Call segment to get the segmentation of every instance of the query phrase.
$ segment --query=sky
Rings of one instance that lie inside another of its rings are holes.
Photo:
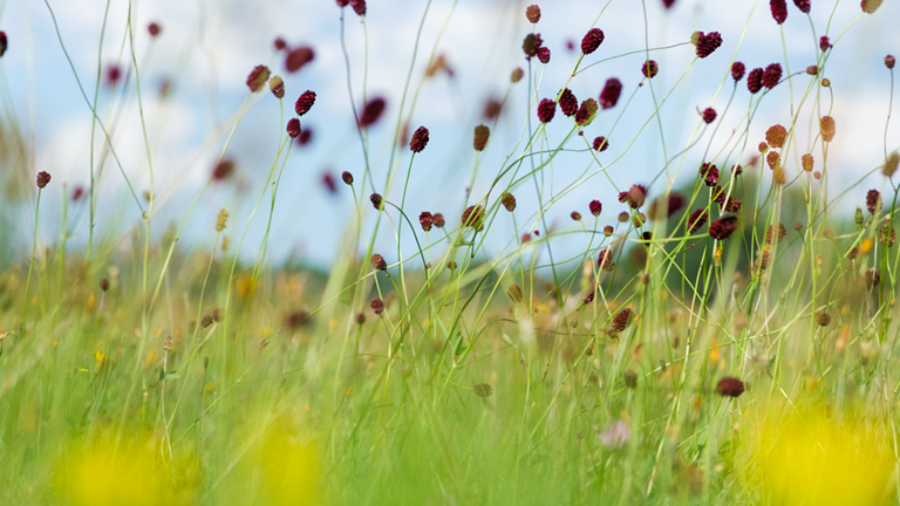
[[[98,113],[108,131],[122,168],[108,158],[100,174],[97,233],[106,239],[123,238],[142,218],[121,172],[125,173],[138,195],[151,187],[148,150],[156,198],[155,231],[186,218],[183,248],[203,248],[213,244],[215,216],[222,207],[231,214],[228,232],[237,240],[252,217],[241,255],[254,259],[263,238],[271,200],[267,194],[254,214],[296,97],[307,89],[317,92],[316,105],[300,122],[314,134],[308,146],[292,146],[273,213],[268,257],[275,263],[289,258],[326,268],[341,250],[341,238],[356,216],[351,190],[340,183],[340,171],[351,171],[361,183],[365,165],[350,105],[347,70],[341,48],[341,10],[332,0],[182,1],[110,0],[102,46],[100,42],[107,0],[19,0],[0,2],[0,29],[8,34],[9,50],[0,60],[0,90],[4,123],[17,122],[34,154],[31,171],[48,171],[54,176],[42,203],[42,241],[57,240],[63,194],[90,182],[91,113],[55,31],[48,2],[58,22],[62,41],[87,97],[93,99],[99,59],[103,69],[117,63],[129,77],[127,87],[100,86]],[[768,1],[679,0],[667,11],[660,0],[626,1],[553,0],[539,3],[543,15],[536,27],[552,55],[549,64],[531,63],[538,98],[553,97],[566,83],[579,99],[598,96],[606,80],[614,76],[624,83],[623,99],[583,131],[587,139],[607,134],[611,148],[597,156],[608,168],[604,175],[586,152],[561,152],[541,175],[543,199],[559,198],[545,216],[551,230],[571,228],[570,211],[588,215],[587,202],[597,198],[605,204],[598,226],[613,223],[619,210],[616,187],[650,183],[651,196],[665,191],[666,177],[653,180],[671,158],[670,178],[689,182],[705,156],[720,164],[733,163],[738,152],[725,159],[751,99],[743,81],[735,88],[727,70],[735,58],[752,68],[779,62],[795,73],[815,63],[817,38],[827,32],[835,45],[825,71],[834,95],[820,106],[830,108],[839,132],[829,148],[829,183],[835,195],[884,161],[884,133],[892,81],[883,56],[900,53],[900,36],[890,21],[900,19],[900,1],[887,0],[874,15],[861,14],[858,0],[813,1],[809,19],[789,1],[789,19],[780,27],[770,15]],[[376,189],[384,192],[393,138],[408,73],[413,70],[406,103],[416,102],[410,126],[426,125],[432,134],[428,148],[414,159],[406,206],[413,219],[420,211],[443,212],[455,227],[470,184],[472,195],[482,196],[508,157],[521,155],[527,113],[537,123],[526,80],[511,86],[510,71],[529,66],[521,50],[522,38],[533,29],[523,14],[528,3],[514,0],[370,0],[364,22],[348,7],[343,13],[353,99],[359,108],[364,97],[382,96],[389,105],[382,120],[369,130],[370,163]],[[268,91],[252,95],[226,149],[238,168],[232,181],[213,184],[190,212],[226,142],[247,95],[246,76],[260,63],[285,78],[286,94],[282,106]],[[747,162],[770,124],[787,124],[811,79],[805,74],[770,91],[755,115],[747,147],[738,162]],[[485,100],[507,94],[509,98],[472,182],[476,156],[471,146],[472,129],[481,122]],[[534,183],[516,187],[518,231],[544,228],[535,218],[538,201]],[[316,58],[297,73],[286,73],[283,54],[272,46],[278,36],[291,47],[311,46]],[[594,25],[607,35],[598,52],[584,58],[580,69],[604,59],[571,79],[581,37]],[[722,32],[724,43],[711,57],[695,61],[693,46],[685,44],[697,30]],[[83,202],[70,204],[68,223],[73,248],[86,245],[88,224]],[[505,215],[485,244],[488,254],[506,252],[517,231]],[[547,128],[543,149],[558,147],[572,126],[559,112]],[[396,178],[385,196],[399,203],[410,155],[401,149]],[[640,86],[644,49],[679,45],[650,53],[660,68],[658,76]],[[453,73],[422,80],[431,52],[444,56]],[[867,188],[889,188],[886,179],[875,173],[844,204],[853,207]],[[702,130],[698,111],[710,106],[719,111],[718,128]],[[559,236],[560,253],[584,251],[583,238]],[[376,250],[395,250],[394,234],[387,225],[376,238]],[[138,100],[128,30],[129,8],[141,87]],[[811,137],[806,113],[798,126],[798,148],[805,149]],[[888,150],[900,148],[900,129],[894,121],[887,135]],[[326,172],[338,180],[337,194],[326,191],[321,181]],[[401,242],[406,256],[415,252],[415,243],[407,232]],[[33,223],[33,207],[22,206],[23,223]],[[163,27],[156,39],[146,32],[150,21]],[[573,137],[565,148],[583,150],[585,141]],[[375,213],[365,211],[366,230],[371,230]],[[105,139],[98,133],[93,147],[100,154]],[[170,92],[163,98],[159,89],[168,81]],[[654,100],[664,102],[656,118]],[[356,184],[359,195],[372,191]]]

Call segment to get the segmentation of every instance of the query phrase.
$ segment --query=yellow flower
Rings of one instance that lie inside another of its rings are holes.
[[[87,447],[73,450],[65,464],[60,466],[57,474],[60,494],[75,506],[153,506],[165,504],[164,487],[164,480],[154,454],[149,448],[138,445],[122,444],[118,449],[113,442],[97,442]]]

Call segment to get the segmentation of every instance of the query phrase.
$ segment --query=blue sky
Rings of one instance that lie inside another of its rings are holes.
[[[321,183],[322,172],[349,170],[361,180],[363,161],[350,108],[340,41],[340,9],[331,1],[134,1],[135,49],[141,72],[144,109],[161,207],[155,229],[182,217],[203,184],[228,134],[222,123],[237,111],[246,96],[245,76],[255,65],[266,64],[286,80],[285,115],[302,90],[316,90],[318,102],[302,124],[314,132],[312,145],[291,151],[274,216],[270,258],[277,261],[290,255],[327,267],[354,212],[351,193],[341,184],[336,195],[326,194]],[[611,60],[580,73],[569,86],[580,99],[597,96],[607,78],[618,77],[625,86],[622,102],[584,130],[588,138],[607,134],[618,119],[602,162],[618,159],[608,172],[618,186],[649,182],[664,164],[661,127],[669,157],[685,148],[699,124],[697,110],[711,105],[722,113],[733,88],[726,71],[735,56],[752,68],[785,61],[781,32],[769,13],[768,1],[677,1],[672,11],[664,11],[661,0],[646,0],[647,34],[640,2],[620,0],[609,2],[555,0],[539,3],[544,14],[537,28],[553,55],[549,65],[534,65],[540,81],[539,97],[550,97],[566,83],[578,54],[566,50],[567,40],[577,44],[598,16],[607,41],[581,65],[647,47],[659,47],[685,42],[695,30],[722,32],[725,44],[712,56],[697,62],[672,93],[659,118],[641,130],[654,108],[649,86],[642,87],[626,110],[623,103],[641,80],[642,53]],[[485,98],[505,94],[511,69],[526,65],[519,46],[530,28],[520,1],[433,0],[428,10],[411,87],[417,88],[432,47],[447,58],[455,77],[440,76],[423,84],[411,126],[426,125],[431,131],[431,145],[415,160],[407,207],[414,214],[426,210],[443,213],[456,225],[475,161],[470,132],[479,122]],[[42,215],[45,240],[54,240],[62,188],[88,184],[91,118],[55,35],[48,9],[42,0],[3,3],[0,26],[10,37],[10,49],[0,62],[5,118],[18,121],[34,146],[34,171],[48,170],[54,177]],[[832,195],[880,163],[890,82],[883,56],[900,53],[900,38],[890,21],[900,19],[900,2],[888,0],[875,15],[861,16],[858,1],[814,2],[811,17],[818,37],[828,28],[833,39],[852,23],[833,51],[826,74],[832,81],[838,134],[829,151]],[[369,1],[366,28],[348,8],[346,26],[355,100],[362,100],[366,31],[369,38],[366,94],[387,98],[386,118],[370,132],[371,162],[379,191],[387,175],[390,141],[426,0]],[[229,233],[236,236],[246,223],[273,160],[282,124],[277,100],[263,92],[254,96],[228,150],[239,168],[235,182],[213,187],[203,198],[186,226],[185,247],[201,247],[212,242],[216,212],[224,206],[231,214]],[[111,0],[107,32],[102,49],[98,45],[106,0],[49,0],[79,77],[92,96],[99,50],[104,65],[121,60],[129,68],[130,50],[124,38],[129,1]],[[111,98],[108,88],[101,89],[100,115],[113,130],[113,142],[126,170],[139,192],[150,187],[134,85]],[[524,81],[513,88],[508,105],[483,157],[473,192],[481,196],[523,132],[528,91]],[[115,164],[103,167],[99,231],[108,238],[117,237],[141,219]],[[568,214],[575,209],[588,216],[587,202],[598,197],[606,206],[599,225],[613,222],[618,209],[614,189],[606,177],[598,174],[564,196],[547,214],[553,228],[572,227]],[[815,40],[805,15],[789,4],[789,18],[783,26],[789,68],[796,72],[815,62]],[[694,58],[692,46],[683,46],[653,53],[661,71],[651,84],[658,99],[667,94]],[[584,171],[597,171],[586,153],[564,153],[544,173],[544,193],[556,195]],[[752,129],[749,155],[769,124],[790,122],[791,90],[785,82],[767,96]],[[293,46],[312,45],[317,59],[298,73],[287,75],[271,43],[279,35]],[[724,117],[709,152],[717,153],[746,110],[749,94],[741,82],[731,109]],[[531,184],[517,188],[519,225],[532,222],[537,201]],[[710,131],[686,154],[679,178],[693,178],[711,136]],[[502,251],[514,234],[511,220],[503,219],[487,244],[489,253]],[[243,253],[252,258],[260,242],[267,212],[265,205],[252,224]],[[558,118],[546,130],[550,146],[558,145],[571,124]],[[75,246],[86,241],[87,223],[84,217],[74,227]],[[583,251],[582,239],[559,239],[560,250]],[[384,227],[376,249],[393,250],[393,234]],[[145,26],[155,20],[163,26],[162,36],[151,42]],[[888,149],[900,147],[900,126],[889,131]],[[873,175],[860,190],[886,187],[883,177]],[[809,79],[803,76],[794,81],[794,100],[798,101]],[[164,80],[173,82],[172,95],[163,100],[157,91]],[[396,183],[387,197],[398,202],[402,188]],[[416,247],[407,233],[402,246],[410,253]],[[666,181],[660,180],[650,191],[663,191]],[[409,154],[404,153],[399,167],[405,172]],[[577,138],[566,147],[582,148]]]

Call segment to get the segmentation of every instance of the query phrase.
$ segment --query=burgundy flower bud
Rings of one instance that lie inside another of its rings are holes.
[[[600,215],[602,211],[602,203],[598,200],[592,200],[589,204],[589,208],[592,215],[596,217]]]
[[[275,97],[279,99],[283,98],[285,94],[285,86],[282,78],[278,76],[275,76],[270,79],[269,84],[270,90]]]
[[[710,124],[716,120],[717,114],[714,108],[709,107],[705,109],[702,114],[702,119],[706,124]]]
[[[716,388],[717,393],[722,396],[727,397],[736,398],[743,394],[745,390],[745,384],[740,380],[733,377],[724,377],[718,381]]]
[[[811,8],[811,4],[810,0],[794,0],[795,4],[800,11],[804,13],[809,13]]]
[[[824,52],[833,47],[828,36],[821,36],[819,42],[819,44],[820,50]]]
[[[624,202],[627,202],[632,208],[637,209],[643,206],[646,200],[647,195],[647,191],[645,187],[641,185],[635,184],[627,192],[623,192],[625,195]],[[624,201],[621,198],[620,196],[620,201]]]
[[[536,56],[541,63],[546,64],[550,62],[551,56],[551,52],[549,48],[546,47],[542,47],[538,49]]]
[[[580,213],[576,211],[572,211],[570,215],[571,219],[574,221],[581,221],[582,217]]]
[[[285,68],[290,73],[296,72],[315,59],[315,53],[311,47],[305,46],[301,46],[287,53],[285,60]]]
[[[737,213],[741,207],[741,201],[734,197],[728,197],[727,202],[723,204],[720,204],[720,208],[725,211],[733,213]]]
[[[785,0],[770,0],[770,8],[772,16],[776,22],[779,25],[784,23],[788,15],[787,5]]]
[[[599,152],[605,151],[610,146],[606,138],[602,136],[594,138],[593,145],[593,149]]]
[[[370,201],[376,210],[383,210],[383,196],[377,193],[372,193],[370,196]]]
[[[295,139],[301,135],[302,131],[300,122],[297,118],[293,118],[288,121],[286,129],[288,134],[291,138]]]
[[[503,103],[499,100],[495,98],[489,98],[485,103],[483,113],[483,119],[487,121],[492,121],[498,117],[502,111]]]
[[[360,127],[366,128],[376,123],[380,118],[386,107],[386,101],[380,97],[376,97],[369,100],[365,105],[360,116],[359,123]]]
[[[543,41],[540,35],[541,34],[531,33],[524,38],[522,48],[527,58],[532,58],[538,54],[538,50],[542,47]]]
[[[370,303],[370,308],[376,315],[380,315],[384,311],[385,307],[383,300],[379,298],[374,298]]]
[[[578,100],[570,89],[566,88],[560,96],[559,103],[560,108],[564,115],[568,117],[574,116],[577,113],[579,106]]]
[[[516,198],[512,194],[507,192],[502,192],[500,199],[502,204],[506,209],[507,211],[512,212],[517,208],[517,204]]]
[[[735,83],[739,82],[743,77],[745,73],[746,67],[742,62],[737,61],[732,64],[731,69],[731,73]]]
[[[277,37],[273,42],[273,46],[276,51],[282,51],[288,48],[287,43],[282,37]]]
[[[485,125],[479,125],[475,127],[474,133],[473,146],[475,150],[480,152],[484,150],[489,140],[490,134],[490,129]]]
[[[576,123],[581,126],[585,126],[591,122],[599,109],[599,106],[594,99],[589,98],[582,102],[581,105],[576,113],[575,118]]]
[[[218,162],[214,168],[212,174],[212,179],[218,181],[222,181],[227,179],[234,173],[235,169],[235,162],[230,159],[223,159]]]
[[[658,64],[653,60],[648,60],[641,66],[641,71],[644,76],[648,78],[652,78],[656,76],[658,72]]]
[[[380,271],[385,271],[387,268],[387,264],[382,255],[378,254],[373,254],[370,259],[370,263],[372,267]]]
[[[350,0],[349,4],[357,15],[362,16],[366,15],[367,9],[366,0]]]
[[[313,106],[315,102],[316,98],[316,93],[309,90],[307,90],[299,97],[295,104],[295,110],[298,116],[302,116],[306,114]]]
[[[528,21],[534,24],[538,23],[541,18],[541,8],[537,5],[531,5],[526,8],[526,17]]]
[[[4,55],[8,48],[8,39],[6,33],[2,31],[0,31],[0,58]]]
[[[38,188],[42,189],[46,187],[49,183],[51,179],[51,175],[46,171],[42,171],[37,174],[36,179],[36,183]]]
[[[747,85],[748,89],[752,94],[756,94],[761,90],[763,85],[762,80],[764,72],[763,68],[756,68],[751,71],[748,75],[747,80]]]
[[[712,187],[716,186],[720,177],[719,169],[714,165],[710,165],[704,172],[704,181],[707,186]]]
[[[423,231],[427,232],[431,230],[434,224],[434,217],[431,213],[426,211],[421,213],[419,217],[419,221]]]
[[[537,114],[540,121],[545,124],[550,122],[553,118],[555,114],[557,105],[555,101],[546,98],[541,100],[540,105],[539,103]]]
[[[253,93],[259,92],[269,79],[270,73],[269,69],[263,65],[259,65],[254,68],[248,76],[246,82],[247,85]]]
[[[350,0],[336,0],[337,5],[342,8],[348,5],[349,5]]]
[[[581,45],[582,52],[586,55],[590,54],[596,51],[605,39],[605,35],[603,31],[598,28],[591,28],[583,38]]]
[[[342,181],[348,186],[353,184],[354,182],[354,178],[352,174],[348,171],[343,171],[342,176]]]
[[[729,238],[737,227],[737,218],[733,216],[723,216],[716,220],[715,220],[710,224],[709,231],[710,236],[717,240],[725,240]]]
[[[708,213],[703,209],[697,209],[690,214],[686,227],[689,233],[694,233],[698,231],[706,222],[708,218]]]
[[[116,85],[120,79],[122,74],[121,70],[119,66],[115,64],[112,64],[107,67],[106,74],[106,84],[112,87]]]
[[[771,89],[777,85],[782,76],[782,69],[781,65],[777,63],[774,63],[767,66],[762,76],[762,83],[766,88]]]
[[[465,209],[461,217],[462,226],[472,228],[477,231],[483,230],[484,226],[484,219],[485,215],[483,206],[479,205],[473,205]]]
[[[71,198],[75,202],[79,201],[85,194],[85,189],[81,186],[78,186],[73,190]]]
[[[668,10],[669,9],[673,6],[676,0],[662,0],[664,8]]]
[[[158,37],[161,33],[162,30],[160,24],[156,22],[150,22],[147,28],[149,35],[154,38]]]
[[[599,253],[597,262],[597,266],[601,269],[611,271],[613,266],[613,254],[608,246]]]
[[[880,193],[878,190],[872,189],[867,192],[866,199],[866,207],[870,214],[874,215],[878,213],[882,207],[882,201]]]
[[[428,143],[430,138],[428,129],[424,126],[420,126],[414,133],[412,138],[410,142],[410,147],[411,151],[415,153],[419,153],[424,150]]]
[[[700,32],[700,34],[696,44],[695,51],[697,56],[702,59],[709,56],[722,45],[723,41],[721,34],[718,32],[711,32],[707,34]]]
[[[617,103],[620,97],[622,89],[622,83],[616,78],[611,78],[607,80],[599,98],[599,104],[604,110],[614,107]]]
[[[892,55],[887,55],[884,60],[885,66],[889,69],[893,69],[895,65],[896,62],[896,58]]]
[[[443,228],[445,224],[445,220],[443,215],[441,214],[443,213],[435,213],[433,217],[434,225],[435,227],[439,228]]]

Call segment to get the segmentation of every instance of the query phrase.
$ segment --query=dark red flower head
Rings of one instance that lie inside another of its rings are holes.
[[[617,103],[621,94],[622,88],[622,83],[616,78],[611,78],[607,80],[599,98],[599,104],[604,110],[614,107]]]
[[[354,178],[352,174],[348,171],[343,171],[342,176],[342,181],[347,185],[352,185],[354,181]]]
[[[599,106],[595,100],[590,98],[582,102],[575,116],[575,120],[578,125],[585,125],[591,122],[599,108]]]
[[[887,55],[884,60],[885,66],[889,69],[893,69],[896,63],[896,58],[892,55]]]
[[[276,38],[273,42],[273,46],[276,51],[282,51],[288,48],[287,43],[282,37],[276,37]]]
[[[480,205],[473,205],[465,209],[461,217],[462,225],[465,227],[469,227],[479,231],[483,230],[484,226],[484,217],[485,219],[484,207]]]
[[[370,308],[376,315],[380,315],[384,311],[385,307],[383,300],[379,298],[374,298],[370,303]]]
[[[570,218],[571,217],[573,221],[581,221],[582,217],[580,213],[576,211],[572,211],[570,214]]]
[[[2,31],[0,31],[0,58],[4,55],[8,48],[8,39],[6,33]]]
[[[350,0],[349,4],[353,9],[357,15],[362,16],[366,15],[367,9],[366,0]]]
[[[593,53],[601,45],[605,38],[604,32],[598,28],[590,29],[583,38],[581,45],[582,52],[586,55]]]
[[[424,126],[420,126],[414,133],[410,142],[410,147],[411,151],[415,153],[419,153],[424,150],[428,143],[430,138],[428,129]]]
[[[337,188],[335,178],[330,172],[326,172],[321,175],[322,182],[326,189],[329,193],[334,194],[337,192]]]
[[[119,66],[115,64],[112,64],[107,67],[106,74],[106,81],[107,85],[111,86],[115,86],[121,78],[121,70]]]
[[[443,213],[435,213],[433,217],[434,222],[434,226],[438,228],[443,228],[445,224],[445,220],[443,215],[441,214]]]
[[[747,85],[748,89],[752,94],[756,94],[761,90],[763,85],[762,80],[764,72],[762,68],[755,68],[748,73],[747,80]]]
[[[706,35],[701,31],[695,48],[696,54],[699,58],[705,58],[709,56],[722,45],[723,41],[721,34],[718,32],[711,32]]]
[[[297,139],[297,144],[300,146],[304,146],[308,145],[311,141],[312,137],[312,128],[304,128]]]
[[[530,33],[524,38],[522,48],[527,58],[532,58],[538,54],[538,50],[542,47],[543,41],[539,33]]]
[[[746,69],[744,63],[737,61],[732,64],[731,69],[731,73],[735,83],[739,82],[743,78]]]
[[[500,114],[502,110],[503,102],[495,98],[489,98],[485,103],[483,111],[483,118],[487,121],[491,121],[497,118]]]
[[[290,73],[296,72],[315,59],[315,54],[312,48],[307,46],[301,46],[287,53],[285,60],[285,68]]]
[[[502,204],[508,212],[512,212],[516,209],[517,205],[517,201],[515,197],[511,193],[507,192],[502,192],[500,199]]]
[[[160,24],[156,22],[152,22],[148,25],[147,29],[150,36],[155,38],[156,37],[160,35],[162,29],[161,28]]]
[[[592,215],[596,217],[600,215],[602,211],[602,203],[598,200],[592,200],[589,204],[589,208]]]
[[[630,321],[632,315],[630,308],[625,308],[614,315],[612,322],[612,328],[615,330],[620,332],[626,329]]]
[[[867,192],[866,199],[866,207],[870,214],[875,215],[881,210],[882,206],[882,201],[880,193],[878,190],[872,189]]]
[[[702,119],[706,124],[710,124],[716,120],[717,114],[714,108],[709,107],[705,109],[702,114]]]
[[[710,236],[717,240],[724,240],[729,238],[737,227],[737,218],[733,216],[723,216],[711,223],[709,227],[709,232]]]
[[[551,56],[551,52],[549,48],[546,47],[542,47],[538,49],[536,56],[541,63],[546,64],[550,62]]]
[[[270,73],[269,68],[263,65],[257,65],[248,76],[246,82],[247,85],[253,93],[259,92],[264,86],[269,79]]]
[[[300,136],[302,132],[300,121],[296,118],[293,118],[288,121],[286,129],[289,136],[294,139]]]
[[[819,44],[820,50],[824,52],[833,47],[828,36],[821,36],[819,40]]]
[[[666,10],[671,9],[671,8],[674,4],[676,0],[662,0],[663,4]]]
[[[350,0],[336,0],[337,5],[342,8],[348,5],[349,5]]]
[[[528,21],[534,24],[538,23],[541,18],[541,8],[537,5],[531,5],[526,8],[526,17]]]
[[[728,197],[727,202],[720,204],[720,208],[725,211],[733,213],[737,213],[741,207],[741,201],[734,197]]]
[[[712,187],[716,186],[720,177],[720,173],[718,169],[715,165],[708,164],[704,164],[701,168],[701,172],[704,177],[704,182],[707,186]]]
[[[557,105],[554,100],[545,98],[541,100],[540,104],[539,104],[537,113],[539,120],[543,123],[549,123],[553,118],[555,114]]]
[[[72,195],[72,200],[77,202],[78,201],[82,198],[85,193],[85,191],[83,187],[79,186],[73,190]]]
[[[228,179],[235,171],[235,162],[231,159],[223,159],[218,162],[214,168],[212,173],[212,177],[214,180],[221,181]]]
[[[490,130],[487,126],[482,124],[475,127],[474,131],[473,146],[475,150],[480,152],[485,149],[490,137]]]
[[[777,85],[782,76],[782,66],[778,63],[774,63],[767,66],[762,76],[762,83],[766,88],[771,89]]]
[[[434,216],[429,212],[426,211],[421,213],[419,217],[419,221],[423,231],[427,232],[431,230],[434,224]]]
[[[788,14],[787,6],[785,0],[770,0],[770,8],[772,16],[779,25],[785,22],[787,18]]]
[[[613,266],[613,254],[608,246],[599,252],[597,263],[598,267],[604,270],[611,271]]]
[[[579,106],[578,100],[570,89],[566,88],[560,96],[559,105],[561,110],[565,116],[570,117],[577,113]]]
[[[607,139],[603,136],[599,136],[594,139],[593,144],[593,149],[599,152],[605,151],[609,146]]]
[[[384,98],[376,97],[369,100],[364,106],[360,116],[359,123],[360,127],[366,128],[376,123],[380,118],[386,107],[386,102]]]
[[[795,4],[800,11],[804,13],[809,13],[811,8],[811,4],[810,0],[794,0]]]
[[[656,76],[658,72],[658,64],[653,60],[648,60],[641,66],[641,72],[645,77],[652,78]]]
[[[37,174],[36,181],[38,188],[42,189],[46,187],[49,183],[51,179],[51,175],[46,171],[42,171]]]
[[[307,90],[299,97],[295,104],[295,110],[298,116],[302,116],[306,114],[313,106],[315,102],[316,98],[316,93],[309,90]]]
[[[703,209],[697,209],[692,212],[688,219],[687,225],[686,226],[689,233],[694,233],[698,231],[706,222],[708,218],[708,213]]]
[[[620,202],[627,202],[632,208],[637,209],[643,206],[646,200],[647,195],[647,191],[644,186],[635,184],[628,191],[620,193],[620,197],[619,198]]]
[[[745,392],[745,384],[740,380],[733,377],[724,377],[718,381],[716,388],[717,393],[722,396],[727,397],[736,398]]]
[[[377,193],[372,193],[370,196],[370,201],[376,210],[383,210],[383,196]]]

